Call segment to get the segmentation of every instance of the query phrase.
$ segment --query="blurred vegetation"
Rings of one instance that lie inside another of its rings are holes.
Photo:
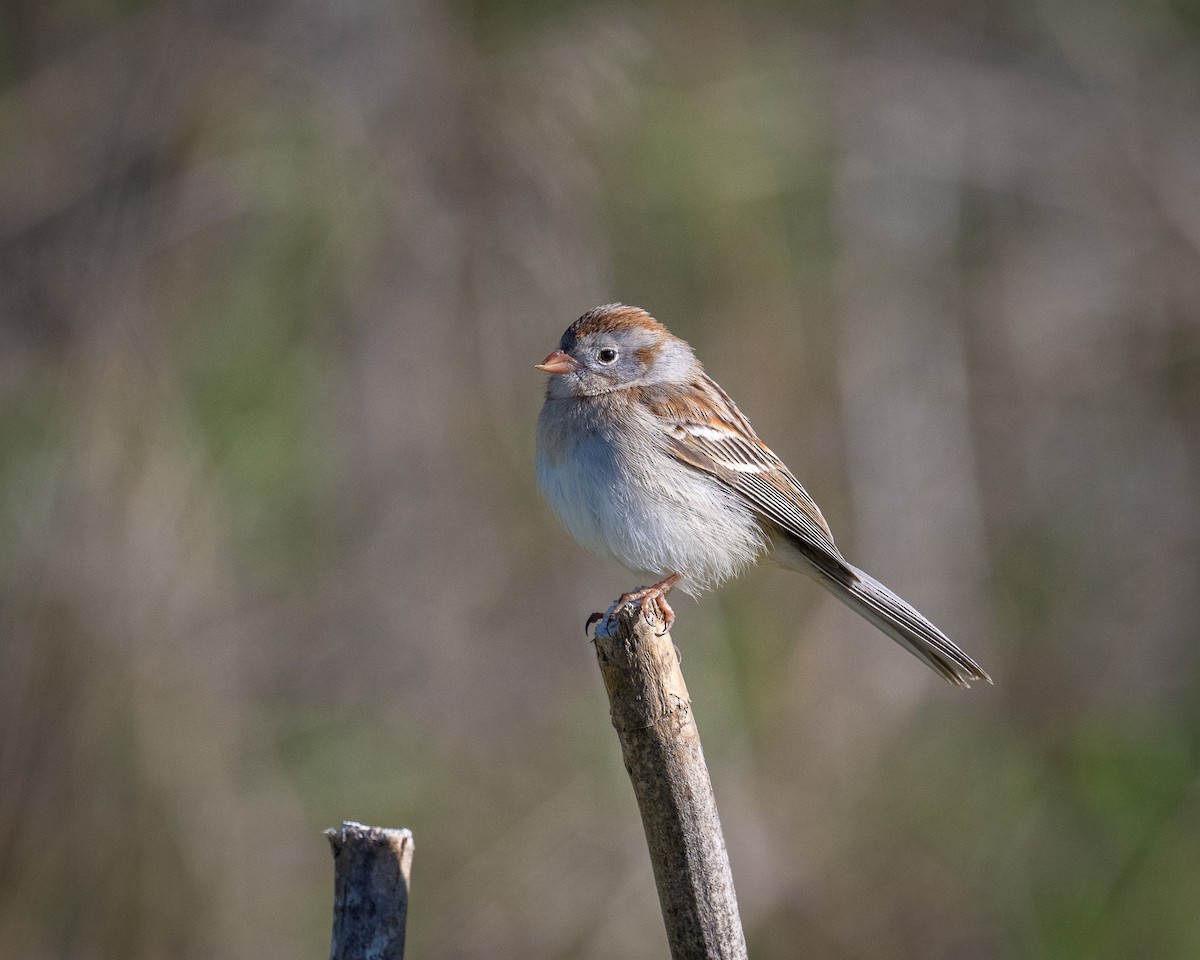
[[[666,949],[648,862],[581,622],[633,581],[573,545],[535,493],[531,444],[542,379],[531,369],[579,312],[612,299],[641,304],[687,338],[823,506],[845,552],[943,624],[996,677],[996,688],[957,694],[807,583],[765,567],[680,611],[676,630],[719,798],[753,957],[1191,958],[1200,955],[1200,12],[1193,0],[725,4],[160,2],[9,2],[0,14],[0,956],[30,958],[299,957],[327,950],[332,872],[320,829],[350,818],[414,829],[417,845],[409,944],[414,957],[661,957]]]

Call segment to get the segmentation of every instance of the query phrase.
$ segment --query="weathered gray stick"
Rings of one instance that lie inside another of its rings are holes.
[[[673,960],[747,958],[747,953],[724,839],[691,705],[675,648],[669,635],[657,636],[661,624],[646,622],[640,605],[629,604],[610,613],[596,628],[596,652],[610,702],[612,722],[617,731],[642,818]]]
[[[343,822],[341,828],[324,831],[332,847],[335,864],[335,884],[331,960],[403,960],[406,920],[413,849],[412,833],[408,830],[370,827],[354,822]]]

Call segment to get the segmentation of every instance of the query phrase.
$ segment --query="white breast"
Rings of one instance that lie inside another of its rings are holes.
[[[757,519],[744,500],[717,480],[675,460],[661,444],[660,433],[650,414],[641,411],[621,421],[603,398],[547,400],[538,423],[537,480],[554,511],[582,545],[637,572],[660,578],[674,572],[684,575],[679,587],[692,595],[734,575],[757,558],[767,544]]]

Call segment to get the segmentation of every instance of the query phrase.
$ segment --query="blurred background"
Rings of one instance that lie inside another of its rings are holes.
[[[16,958],[289,958],[327,955],[333,867],[321,830],[346,818],[414,829],[417,847],[408,945],[414,958],[660,958],[667,952],[641,829],[582,622],[636,581],[574,545],[534,489],[532,436],[545,378],[532,369],[587,307],[616,300],[642,305],[688,341],[822,505],[845,554],[930,614],[994,675],[996,687],[957,692],[803,578],[763,567],[696,603],[679,597],[676,631],[723,817],[752,956],[767,959],[1200,957],[1200,1],[1058,0],[664,4],[560,2],[13,0],[0,10],[0,955]]]

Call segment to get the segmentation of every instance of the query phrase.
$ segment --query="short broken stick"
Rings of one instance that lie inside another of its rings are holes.
[[[330,960],[403,960],[406,921],[413,850],[412,832],[406,829],[384,829],[347,821],[339,828],[324,831],[333,850],[335,865],[335,889]]]

